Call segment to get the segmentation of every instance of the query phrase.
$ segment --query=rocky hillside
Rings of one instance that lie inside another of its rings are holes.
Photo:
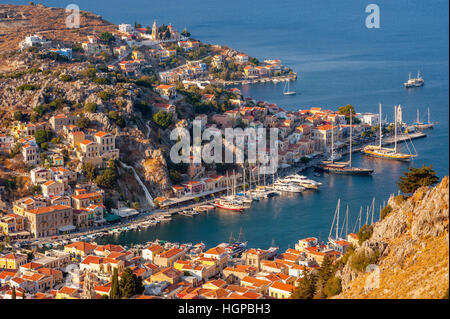
[[[400,196],[390,198],[388,204],[392,207],[392,211],[381,221],[374,224],[372,236],[353,252],[342,271],[336,275],[341,277],[343,291],[337,298],[442,298],[448,289],[449,285],[449,180],[447,176],[434,189],[422,188],[416,191],[413,196],[405,200]],[[374,261],[379,268],[379,277],[377,271],[367,272],[355,269],[357,264],[366,266]]]
[[[52,40],[78,42],[82,39],[91,34],[93,29],[99,32],[111,31],[117,28],[114,25],[104,20],[99,16],[89,12],[80,11],[80,29],[70,29],[66,27],[66,20],[67,14],[64,8],[59,8],[47,7],[41,4],[35,5],[24,5],[20,6],[16,5],[0,4],[0,52],[4,52],[10,50],[16,50],[19,43],[24,37],[38,32],[47,38]]]

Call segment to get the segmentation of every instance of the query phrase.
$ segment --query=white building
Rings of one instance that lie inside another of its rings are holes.
[[[366,113],[358,115],[358,118],[360,118],[361,122],[367,124],[371,126],[375,126],[379,124],[379,115],[377,114],[369,113]]]
[[[120,32],[129,33],[130,33],[134,31],[134,29],[131,24],[120,24],[118,27]]]

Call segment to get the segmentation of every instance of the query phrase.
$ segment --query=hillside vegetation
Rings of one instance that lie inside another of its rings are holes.
[[[393,298],[397,299],[410,298],[443,298],[448,293],[449,281],[449,183],[447,176],[438,185],[430,189],[426,187],[420,188],[410,197],[406,199],[402,196],[390,197],[388,204],[392,209],[382,220],[374,224],[372,236],[353,252],[340,274],[343,292],[336,298]],[[372,257],[379,269],[379,280],[377,284],[377,271],[365,272],[357,269],[358,262],[365,259]]]

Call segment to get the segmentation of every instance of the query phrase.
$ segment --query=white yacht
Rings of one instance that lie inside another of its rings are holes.
[[[320,185],[321,187],[322,183],[309,179],[306,176],[302,175],[294,174],[286,177],[282,179],[282,180],[287,182],[299,184],[301,186],[308,189],[317,189]]]
[[[274,188],[278,191],[284,192],[301,193],[305,188],[301,186],[291,183],[284,181],[279,181],[281,180],[274,182]]]

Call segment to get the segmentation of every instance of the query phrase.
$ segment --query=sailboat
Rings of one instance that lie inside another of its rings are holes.
[[[397,147],[397,106],[394,107],[394,148],[382,147],[382,136],[381,113],[381,103],[379,106],[379,117],[380,121],[379,126],[379,145],[367,145],[362,149],[362,153],[369,156],[386,159],[401,161],[409,161],[413,158],[418,156],[417,155],[411,154],[407,154],[398,152]]]
[[[290,80],[287,80],[287,84],[286,82],[283,94],[286,95],[294,95],[297,93],[294,91],[290,91]]]
[[[324,161],[314,167],[318,170],[323,171],[330,173],[345,175],[369,175],[373,173],[373,169],[362,168],[352,167],[352,113],[350,113],[350,131],[349,154],[349,162],[334,162],[334,158],[332,156],[331,161]],[[334,126],[332,126],[332,140],[331,138],[332,144],[332,154],[334,151]]]
[[[420,122],[419,117],[419,109],[417,109],[417,117],[416,121],[412,126],[418,129],[429,129],[434,127],[434,123],[430,121],[430,111],[428,107],[427,109],[427,118],[428,118],[427,122]]]
[[[342,231],[344,227],[342,227],[341,232],[339,232],[339,228],[340,210],[340,199],[339,197],[336,209],[334,215],[333,220],[328,237],[328,242],[331,247],[335,246],[337,242],[344,240],[342,237]],[[348,206],[347,208],[346,217],[348,221]],[[334,232],[334,237],[333,235]]]

